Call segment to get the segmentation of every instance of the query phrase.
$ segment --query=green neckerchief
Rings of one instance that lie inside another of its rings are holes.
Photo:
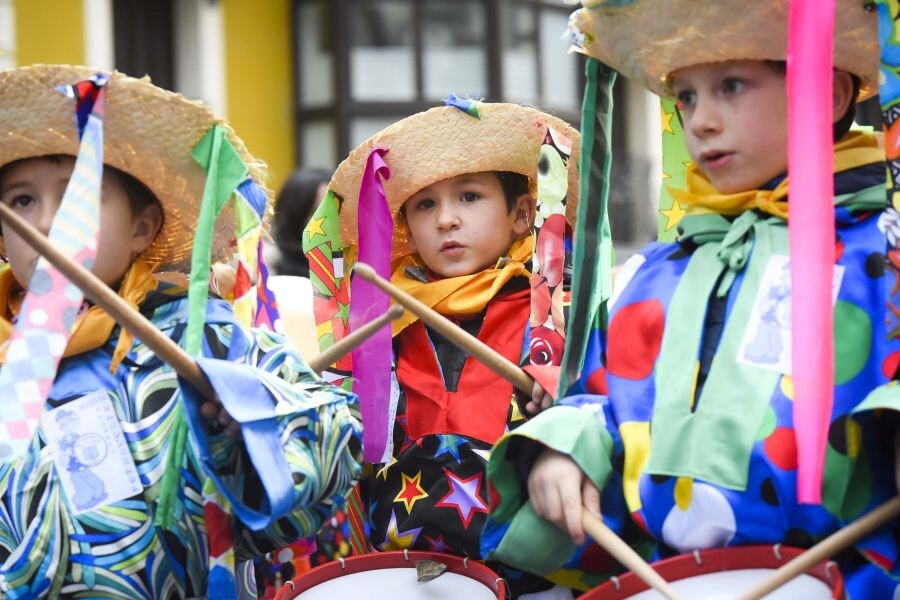
[[[652,420],[652,445],[646,471],[652,474],[693,477],[724,487],[742,491],[746,489],[750,456],[773,392],[782,375],[775,371],[737,362],[738,352],[770,254],[788,254],[788,233],[785,220],[748,210],[732,221],[718,214],[688,215],[679,224],[680,240],[698,245],[671,299],[655,375],[656,397]],[[707,306],[713,292],[720,298],[727,295],[737,275],[742,272],[744,276],[700,396],[694,406],[694,400],[706,311],[697,308]],[[855,193],[835,197],[835,205],[855,211],[883,208],[883,187],[878,184]],[[693,368],[684,368],[689,358]]]

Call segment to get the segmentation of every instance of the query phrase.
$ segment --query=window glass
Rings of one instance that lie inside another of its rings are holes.
[[[322,168],[331,171],[337,167],[336,144],[336,130],[333,122],[325,120],[303,122],[299,123],[301,155],[301,166]]]
[[[507,4],[504,16],[506,31],[503,47],[503,84],[505,97],[514,102],[534,104],[538,102],[537,59],[537,47],[536,15],[533,7],[513,1]]]
[[[326,105],[334,100],[333,74],[334,66],[332,47],[328,42],[328,33],[330,29],[328,22],[329,13],[324,0],[307,0],[299,4],[297,12],[298,57],[299,71],[299,94],[300,104],[305,107]]]
[[[422,41],[423,51],[424,94],[427,99],[445,99],[449,93],[481,99],[487,94],[486,6],[482,0],[429,0],[422,3],[424,24]]]
[[[549,9],[543,9],[540,15],[540,25],[539,29],[541,52],[541,71],[543,80],[542,103],[549,108],[576,109],[580,105],[581,95],[577,88],[577,69],[578,63],[576,55],[568,53],[569,42],[563,36],[567,29],[568,19],[568,12]]]
[[[407,101],[416,99],[414,50],[413,7],[410,0],[356,0],[350,3],[351,24],[350,29],[350,45],[351,96],[357,101]]]

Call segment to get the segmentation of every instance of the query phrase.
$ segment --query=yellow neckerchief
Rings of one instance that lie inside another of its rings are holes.
[[[509,280],[518,275],[531,275],[525,264],[531,257],[533,250],[533,236],[529,234],[526,238],[514,242],[510,249],[508,262],[501,268],[490,268],[470,275],[441,279],[432,282],[424,283],[409,276],[406,272],[406,267],[418,267],[423,263],[417,254],[408,255],[395,261],[391,281],[400,288],[444,316],[468,316],[480,314],[489,302]],[[418,319],[408,311],[403,316],[393,322],[392,329],[394,337]]]
[[[70,357],[101,347],[108,339],[117,322],[98,306],[94,305],[78,316],[63,356]],[[7,268],[0,272],[0,349],[0,365],[5,360],[5,344],[15,328],[11,320],[18,314],[25,292],[13,277],[11,269]],[[135,311],[149,293],[157,288],[158,282],[146,262],[139,258],[134,261],[124,277],[118,293]],[[110,371],[114,373],[130,349],[133,342],[133,336],[122,328],[110,365]]]
[[[687,169],[685,190],[669,187],[670,192],[674,199],[686,208],[688,215],[713,213],[731,216],[756,209],[783,219],[787,219],[789,205],[785,199],[788,194],[788,179],[786,178],[772,190],[752,190],[730,194],[722,194],[717,191],[710,181],[695,164],[691,163]],[[834,146],[834,172],[841,172],[869,164],[883,162],[882,136],[873,133],[854,131],[849,133]]]

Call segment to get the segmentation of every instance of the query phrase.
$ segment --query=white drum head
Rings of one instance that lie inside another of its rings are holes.
[[[693,600],[734,600],[744,593],[773,574],[774,570],[768,569],[741,569],[732,571],[726,571],[690,577],[670,583],[671,587],[683,598],[689,598]],[[827,600],[832,598],[832,591],[825,583],[814,577],[803,574],[765,597],[765,600]],[[665,596],[654,590],[649,590],[629,597],[630,600],[662,600]]]
[[[421,583],[417,581],[417,573],[415,568],[385,568],[345,575],[319,584],[297,595],[300,600],[362,600],[368,598],[389,598],[393,600],[497,600],[497,594],[481,583],[472,578],[447,572],[430,581]]]

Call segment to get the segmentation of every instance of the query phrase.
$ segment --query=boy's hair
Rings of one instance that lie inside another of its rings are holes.
[[[104,172],[112,175],[123,188],[129,200],[131,210],[133,215],[137,215],[145,208],[153,204],[161,205],[155,195],[139,180],[124,172],[108,165],[104,165]],[[40,159],[48,161],[58,165],[65,159],[76,160],[72,155],[56,154],[17,160],[0,167],[0,188],[6,174],[10,168],[26,160]]]
[[[528,177],[522,174],[508,171],[492,171],[499,181],[504,194],[508,213],[512,211],[515,206],[517,198],[523,194],[529,194],[530,190]]]
[[[861,85],[861,81],[859,77],[852,73],[847,72],[851,78],[853,86],[851,100],[845,114],[837,121],[833,125],[833,141],[836,142],[843,138],[849,131],[852,125],[856,115],[857,100]],[[764,62],[777,73],[782,75],[786,74],[786,61],[765,60]]]

